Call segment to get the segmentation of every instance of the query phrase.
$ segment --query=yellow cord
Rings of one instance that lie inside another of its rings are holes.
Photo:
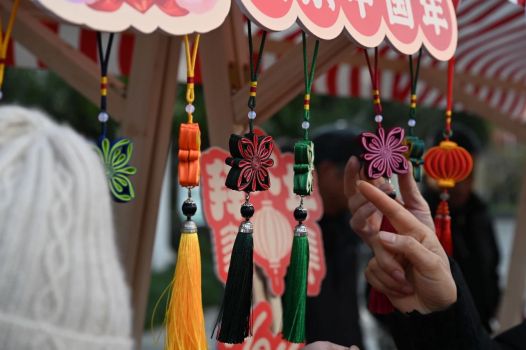
[[[188,105],[192,105],[195,99],[195,85],[194,81],[195,75],[195,69],[197,57],[198,48],[199,44],[200,34],[196,34],[194,41],[193,47],[192,49],[189,40],[188,35],[185,35],[184,40],[185,51],[186,55],[187,67],[187,87],[186,98]],[[193,123],[193,112],[187,111],[188,117],[188,123]]]
[[[20,0],[14,0],[8,23],[6,30],[4,34],[1,28],[1,22],[0,25],[0,91],[3,84],[5,67],[6,63],[7,51],[10,38],[12,33],[17,12],[19,6]]]

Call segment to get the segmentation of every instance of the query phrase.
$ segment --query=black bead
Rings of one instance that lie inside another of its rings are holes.
[[[306,220],[307,216],[307,211],[305,208],[301,207],[297,207],[294,211],[294,219],[301,223],[302,222]]]
[[[195,202],[191,199],[186,199],[188,200],[185,200],[182,206],[182,211],[183,213],[188,219],[194,215],[196,215],[195,214],[197,210],[197,206]]]
[[[240,210],[242,217],[246,219],[247,220],[251,218],[254,214],[255,210],[253,205],[250,203],[245,203],[241,206],[241,210]]]
[[[388,196],[392,199],[396,199],[397,193],[395,191],[391,191],[393,192],[388,193]]]

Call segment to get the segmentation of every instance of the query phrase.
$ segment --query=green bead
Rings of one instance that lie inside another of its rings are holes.
[[[313,188],[314,153],[314,145],[312,141],[305,140],[301,140],[295,143],[294,150],[295,159],[294,170],[294,185],[293,190],[296,195],[311,195]]]

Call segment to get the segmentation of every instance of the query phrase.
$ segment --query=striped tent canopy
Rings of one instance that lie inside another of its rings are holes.
[[[526,55],[526,35],[525,0],[462,0],[457,11],[459,30],[459,39],[456,57],[457,82],[465,92],[497,109],[502,114],[516,120],[526,121],[526,65],[523,60]],[[371,89],[368,73],[364,65],[355,65],[351,60],[337,65],[318,77],[313,88],[317,93],[338,96],[351,96],[369,98]],[[66,24],[48,23],[47,25],[71,46],[78,49],[92,59],[97,60],[95,32]],[[397,72],[390,69],[383,69],[381,76],[381,86],[382,100],[409,101],[410,87],[409,76],[402,70]],[[118,75],[127,75],[130,71],[134,40],[133,33],[124,33],[116,36],[116,52],[111,57],[109,68],[111,73]],[[301,38],[299,27],[294,27],[287,31],[272,33],[264,61],[264,67],[268,67],[293,44],[299,42]],[[18,67],[45,68],[36,58],[22,46],[16,43],[9,48],[7,63]],[[434,107],[445,107],[445,97],[438,89],[422,81],[419,85],[419,104]],[[380,47],[380,57],[404,66],[408,59],[385,44]],[[444,69],[446,63],[437,61],[428,55],[424,55],[422,61],[422,70],[436,68]],[[184,69],[180,69],[180,80],[184,81]],[[359,49],[357,47],[355,56],[360,55]],[[463,107],[460,103],[457,108]]]

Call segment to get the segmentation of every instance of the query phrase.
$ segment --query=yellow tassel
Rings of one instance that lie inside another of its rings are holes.
[[[175,274],[172,286],[172,291],[166,315],[166,335],[165,350],[207,350],[207,344],[202,304],[201,277],[201,264],[200,251],[197,231],[194,224],[189,231],[186,226],[181,236],[176,267]]]

